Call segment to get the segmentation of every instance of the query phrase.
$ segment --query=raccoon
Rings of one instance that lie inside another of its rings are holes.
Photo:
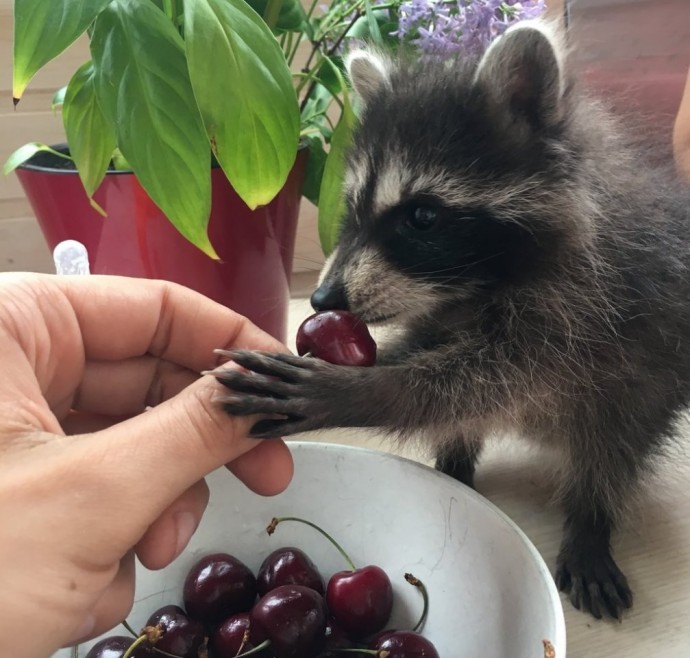
[[[550,23],[530,21],[512,26],[475,62],[394,61],[367,49],[350,53],[346,64],[360,109],[343,183],[347,207],[337,247],[328,260],[311,301],[315,309],[349,309],[368,323],[386,323],[397,329],[372,368],[343,367],[290,355],[237,351],[231,358],[251,372],[229,371],[218,378],[230,390],[223,401],[230,414],[270,414],[252,428],[256,437],[273,437],[332,427],[378,427],[403,439],[420,436],[435,451],[437,468],[470,486],[485,437],[507,430],[561,450],[564,464],[558,475],[558,497],[565,511],[564,531],[554,578],[576,608],[617,619],[632,605],[633,593],[611,554],[610,535],[640,483],[673,439],[676,423],[690,399],[690,195],[669,170],[649,166],[604,107],[582,89],[569,66],[564,35]]]

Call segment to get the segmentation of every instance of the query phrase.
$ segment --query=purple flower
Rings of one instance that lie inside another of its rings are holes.
[[[539,17],[545,11],[545,0],[407,0],[400,5],[398,30],[394,34],[403,41],[411,43],[420,49],[424,54],[432,56],[450,56],[458,53],[469,54],[478,54],[484,51],[491,41],[504,32],[509,25],[517,21]]]

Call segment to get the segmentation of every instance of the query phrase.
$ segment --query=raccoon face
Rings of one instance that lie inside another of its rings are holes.
[[[559,233],[546,218],[549,196],[554,195],[566,173],[558,140],[564,112],[562,63],[555,36],[542,24],[527,22],[509,30],[491,46],[478,64],[396,64],[370,52],[356,51],[347,60],[349,75],[363,110],[348,158],[344,185],[347,210],[338,244],[325,266],[311,305],[318,310],[340,308],[352,310],[369,323],[428,314],[444,302],[469,300],[524,276],[555,251]]]

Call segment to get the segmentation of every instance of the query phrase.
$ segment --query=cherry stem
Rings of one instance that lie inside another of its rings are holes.
[[[121,623],[126,630],[135,638],[139,637],[139,634],[135,632],[131,625],[129,624],[127,620],[123,620]]]
[[[140,635],[135,632],[131,625],[126,621],[128,620],[123,620],[121,623],[124,628],[134,637],[139,639]],[[152,646],[154,652],[169,658],[181,658],[180,656],[167,652],[156,647]],[[153,642],[157,640],[152,640],[151,631],[146,630],[142,631],[144,637],[148,639]],[[152,627],[147,627],[148,629]]]
[[[265,640],[265,641],[253,648],[244,653],[238,654],[237,653],[236,658],[244,658],[245,656],[249,656],[254,655],[259,653],[270,646],[271,646],[271,640]]]
[[[244,650],[245,645],[249,642],[250,637],[250,633],[249,629],[248,629],[244,631],[241,643],[235,655],[235,658],[236,658],[241,655]]]
[[[349,556],[334,538],[317,525],[307,520],[296,517],[286,517],[276,518],[274,517],[266,529],[267,533],[272,536],[278,524],[285,521],[292,521],[301,523],[309,526],[318,531],[332,543],[334,547],[338,550],[353,571],[357,570],[355,565]]]
[[[147,634],[143,634],[138,637],[134,641],[126,651],[122,658],[131,658],[132,654],[133,654],[135,649],[140,645],[149,640]]]
[[[376,658],[387,658],[390,656],[390,652],[387,650],[367,649],[351,648],[348,649],[344,648],[342,649],[338,649],[338,653],[355,653],[366,654],[372,656]]]
[[[412,630],[415,632],[420,632],[424,625],[428,616],[429,600],[428,592],[423,582],[410,573],[405,573],[404,577],[407,582],[417,588],[421,592],[423,599],[423,609],[420,617],[417,623]]]

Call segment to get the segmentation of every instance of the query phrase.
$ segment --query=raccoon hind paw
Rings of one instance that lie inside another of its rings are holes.
[[[607,616],[621,621],[624,610],[632,607],[633,595],[625,576],[618,567],[610,553],[608,546],[604,546],[600,550],[583,552],[573,550],[573,547],[566,546],[560,551],[555,578],[558,589],[569,595],[569,599],[576,609],[591,613],[597,620]]]

